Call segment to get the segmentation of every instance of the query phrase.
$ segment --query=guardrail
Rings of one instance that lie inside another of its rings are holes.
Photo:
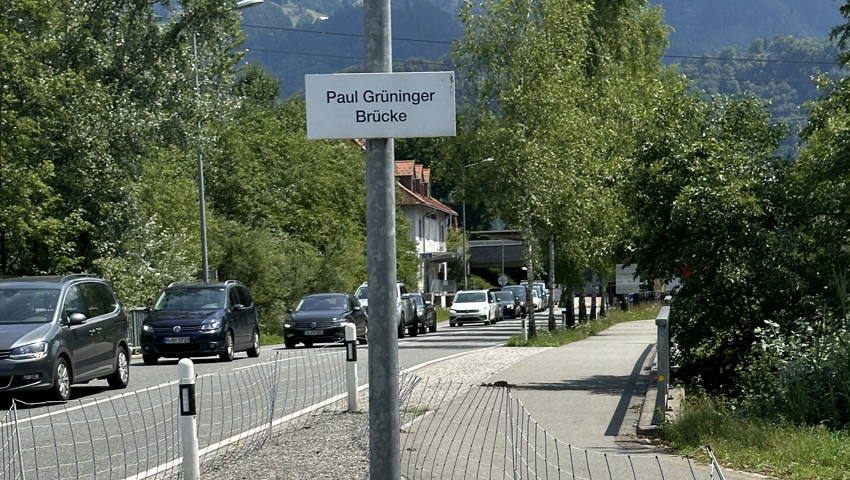
[[[672,300],[672,296],[667,296],[664,300],[655,322],[657,327],[657,387],[656,403],[653,418],[653,424],[660,425],[665,419],[666,413],[668,409],[669,395],[670,351],[670,336],[669,319]]]

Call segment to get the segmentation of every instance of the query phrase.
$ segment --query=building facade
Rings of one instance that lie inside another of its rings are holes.
[[[395,178],[403,194],[397,200],[410,223],[409,238],[415,241],[420,262],[418,291],[425,293],[432,293],[436,297],[445,292],[453,292],[455,287],[447,282],[447,261],[459,258],[461,255],[457,252],[447,252],[448,229],[454,224],[457,213],[441,202],[431,197],[431,173],[430,169],[418,164],[413,160],[397,160],[395,164]],[[435,303],[441,303],[435,297]]]

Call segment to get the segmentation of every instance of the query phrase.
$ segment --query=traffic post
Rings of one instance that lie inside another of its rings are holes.
[[[183,478],[189,480],[200,480],[200,467],[196,420],[195,377],[193,362],[189,359],[183,358],[178,362],[180,419],[179,424],[183,458],[182,460]]]
[[[357,363],[357,350],[356,327],[354,323],[346,323],[344,327],[345,331],[346,360],[347,372],[348,411],[353,412],[358,411],[359,407],[357,395],[358,382]]]

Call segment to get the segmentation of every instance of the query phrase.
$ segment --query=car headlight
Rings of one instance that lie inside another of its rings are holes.
[[[144,332],[153,333],[154,331],[154,329],[152,325],[148,324],[143,324],[142,328]]]
[[[293,326],[289,323],[284,323],[283,326],[285,329],[288,329],[292,327]]]
[[[457,313],[455,309],[451,308],[449,309],[450,313],[455,314]]]
[[[47,342],[40,342],[15,348],[10,351],[9,358],[15,360],[34,360],[46,357],[47,353]]]
[[[212,331],[220,329],[222,325],[222,319],[215,319],[205,322],[201,327],[201,331]]]

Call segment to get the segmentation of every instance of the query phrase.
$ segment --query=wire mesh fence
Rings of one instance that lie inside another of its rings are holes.
[[[2,463],[2,480],[63,479],[165,479],[180,476],[181,452],[178,425],[179,415],[178,384],[176,380],[145,389],[99,399],[81,399],[61,404],[29,404],[16,401],[0,422],[0,459]],[[276,353],[270,360],[227,374],[204,375],[196,377],[196,398],[198,433],[202,473],[260,449],[270,436],[303,426],[305,422],[317,421],[318,417],[304,414],[344,399],[345,383],[344,350],[331,346],[320,349]]]
[[[411,375],[400,381],[401,468],[406,479],[556,479],[585,480],[599,479],[618,480],[711,479],[718,473],[720,468],[695,464],[687,457],[618,453],[577,448],[553,437],[535,421],[519,400],[512,396],[508,387],[496,385],[484,386],[461,385],[442,379],[428,379]]]
[[[405,479],[493,479],[648,480],[721,478],[718,466],[697,465],[685,457],[663,456],[577,448],[551,437],[504,385],[472,385],[406,374],[399,381],[402,473]],[[181,457],[179,419],[178,384],[177,380],[152,387],[105,398],[50,405],[13,404],[0,418],[0,480],[65,479],[167,479],[180,477]],[[311,449],[326,428],[349,444],[358,444],[366,458],[368,447],[368,415],[345,416],[352,431],[342,434],[330,425],[346,410],[344,349],[330,348],[279,353],[267,361],[227,374],[198,376],[196,382],[198,439],[203,474],[224,467],[264,448],[270,438],[308,436]],[[297,456],[297,452],[287,450],[285,454]]]

